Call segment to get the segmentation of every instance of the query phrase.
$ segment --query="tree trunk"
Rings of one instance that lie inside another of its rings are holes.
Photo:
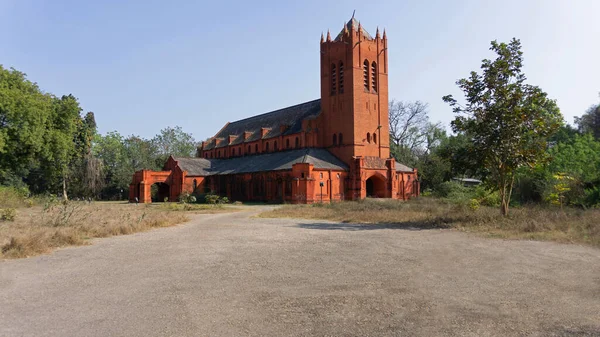
[[[67,201],[68,199],[66,183],[66,180],[64,176],[63,177],[62,181],[63,195],[63,200]]]
[[[507,216],[509,211],[509,203],[506,199],[506,196],[503,195],[502,197],[501,208],[501,213],[503,216]]]
[[[501,214],[506,217],[509,213],[509,205],[512,194],[512,191],[514,183],[514,176],[510,176],[508,179],[504,178],[502,179],[499,187],[499,191],[501,198]]]
[[[499,191],[501,199],[501,204],[500,209],[501,213],[504,217],[508,215],[508,208],[507,191],[506,180],[504,176],[501,176],[499,183]]]

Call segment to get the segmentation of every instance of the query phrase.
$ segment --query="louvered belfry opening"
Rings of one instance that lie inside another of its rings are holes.
[[[377,66],[376,62],[372,62],[371,69],[371,87],[373,91],[377,91]]]
[[[344,63],[342,62],[340,62],[339,67],[339,92],[340,94],[344,92]]]
[[[337,65],[333,64],[331,66],[331,94],[336,94],[337,88],[337,81],[336,66]]]
[[[370,82],[369,75],[369,61],[367,60],[365,60],[363,66],[364,87],[365,90],[369,90],[369,80]]]

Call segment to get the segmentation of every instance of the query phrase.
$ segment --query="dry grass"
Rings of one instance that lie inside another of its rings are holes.
[[[56,204],[17,209],[17,216],[14,222],[4,221],[0,222],[0,258],[21,258],[46,253],[56,248],[73,245],[85,245],[89,239],[129,234],[148,230],[152,228],[171,226],[186,221],[188,216],[183,212],[176,212],[154,205],[136,205],[124,203],[104,202],[97,202],[90,204],[83,202],[70,202],[66,204]]]
[[[193,204],[171,203],[163,203],[158,206],[162,209],[170,211],[182,211],[199,214],[206,214],[227,213],[239,211],[240,209],[234,206],[219,204]]]
[[[374,224],[384,224],[399,228],[407,227],[418,228],[451,228],[480,233],[495,237],[519,239],[547,240],[560,242],[583,243],[600,247],[600,209],[587,210],[550,208],[538,206],[512,208],[508,217],[501,216],[497,208],[481,207],[474,209],[467,206],[432,198],[421,198],[407,202],[391,200],[368,200],[356,202],[345,202],[326,205],[288,205],[259,215],[263,217],[275,218],[280,217],[322,219],[343,222]]]

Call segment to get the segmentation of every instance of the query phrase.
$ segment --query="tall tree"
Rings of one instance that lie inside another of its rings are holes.
[[[136,171],[144,169],[156,170],[160,170],[164,164],[164,161],[157,166],[156,159],[158,155],[156,146],[152,141],[133,135],[132,135],[124,139],[124,144],[126,155],[128,162],[128,167],[131,171],[132,175]]]
[[[102,136],[97,136],[94,142],[93,151],[96,157],[101,160],[105,178],[102,194],[103,198],[109,199],[119,195],[121,190],[126,191],[132,178],[133,171],[129,168],[126,150],[124,146],[124,139],[118,132],[114,131]]]
[[[595,139],[600,140],[600,104],[596,104],[598,105],[593,105],[589,108],[586,111],[581,117],[575,117],[575,122],[578,128],[581,133],[591,133]]]
[[[399,147],[406,148],[412,150],[422,145],[425,141],[425,134],[429,123],[428,110],[428,104],[420,101],[408,102],[393,100],[389,104],[389,124],[390,136],[393,143]]]
[[[44,138],[46,149],[42,162],[43,170],[45,178],[51,187],[55,187],[59,185],[65,200],[68,198],[67,191],[67,181],[69,177],[69,169],[77,154],[75,146],[80,118],[81,109],[79,103],[75,97],[71,95],[65,95],[60,98],[54,97],[52,113],[47,125],[47,131]]]
[[[497,54],[495,61],[484,59],[481,66],[482,74],[472,71],[469,77],[455,82],[465,95],[466,104],[462,105],[449,94],[442,99],[449,104],[458,116],[452,122],[453,131],[467,135],[472,145],[472,156],[478,158],[488,173],[484,180],[488,185],[498,189],[501,199],[501,213],[507,216],[516,172],[518,168],[526,166],[532,167],[538,163],[547,159],[547,140],[563,123],[562,116],[554,100],[549,99],[539,87],[525,84],[526,77],[522,71],[523,57],[520,40],[514,39],[507,43],[500,43],[493,41],[490,49]]]
[[[36,165],[39,155],[45,150],[44,136],[47,130],[47,122],[51,115],[52,105],[52,97],[42,92],[36,83],[27,80],[26,75],[12,68],[8,70],[0,66],[0,185],[18,181],[22,184],[25,177],[30,173],[32,166]]]
[[[153,138],[152,142],[156,148],[158,154],[157,163],[162,167],[169,156],[170,155],[182,157],[191,157],[196,153],[197,144],[192,135],[183,131],[181,127],[177,126],[174,128],[168,127],[160,131],[160,133]]]
[[[88,113],[79,120],[75,141],[75,155],[71,167],[69,192],[73,194],[86,197],[98,196],[104,184],[103,164],[101,160],[95,156],[92,150],[93,142],[97,135],[97,127],[93,111]]]

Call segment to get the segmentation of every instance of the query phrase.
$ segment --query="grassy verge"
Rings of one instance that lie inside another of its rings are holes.
[[[169,211],[184,211],[193,213],[210,214],[216,213],[233,212],[240,210],[234,206],[219,204],[195,204],[185,203],[187,204],[179,203],[163,203],[158,206],[162,209]]]
[[[148,230],[152,228],[171,226],[188,220],[185,212],[176,212],[160,207],[122,203],[104,202],[97,202],[89,204],[84,202],[70,202],[65,204],[57,203],[16,209],[16,216],[13,221],[0,221],[0,258],[21,258],[46,253],[56,248],[73,245],[85,245],[90,239],[135,233]]]
[[[367,200],[355,202],[346,202],[323,205],[287,205],[269,212],[261,213],[261,217],[277,218],[281,217],[319,219],[354,223],[395,225],[393,227],[440,228],[453,228],[473,232],[478,232],[494,237],[520,239],[547,240],[560,242],[581,243],[600,246],[600,209],[589,210],[548,208],[539,206],[512,208],[508,217],[501,216],[497,208],[483,207],[471,207],[433,198],[420,198],[406,202],[391,200]]]

